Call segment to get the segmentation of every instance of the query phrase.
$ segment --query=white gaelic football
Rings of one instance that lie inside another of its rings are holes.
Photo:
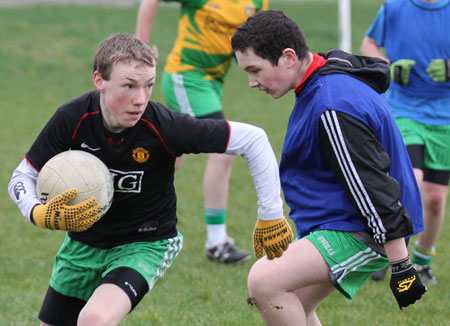
[[[101,205],[100,215],[103,216],[111,206],[114,190],[112,177],[106,165],[99,159],[90,153],[78,150],[71,150],[61,153],[53,157],[44,165],[39,174],[37,182],[37,194],[41,202],[44,204],[58,195],[65,191],[76,187],[79,191],[78,196],[67,204],[71,205],[75,204],[91,197],[96,197],[96,203]]]

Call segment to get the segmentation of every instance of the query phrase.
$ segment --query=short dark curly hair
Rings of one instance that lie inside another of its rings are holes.
[[[248,48],[252,48],[254,53],[264,59],[269,60],[272,64],[276,66],[283,50],[287,48],[291,48],[296,51],[298,58],[301,60],[306,57],[309,50],[306,40],[299,26],[290,18],[281,11],[273,10],[264,10],[256,13],[240,26],[237,29],[231,40],[232,47],[234,51],[245,52]]]

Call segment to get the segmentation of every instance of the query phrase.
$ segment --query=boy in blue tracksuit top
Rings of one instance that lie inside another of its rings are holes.
[[[345,74],[320,75],[328,69],[326,65],[310,78],[301,92],[297,92],[296,103],[290,118],[281,161],[280,170],[285,196],[291,210],[290,217],[295,221],[299,235],[303,237],[314,231],[332,229],[338,231],[364,231],[368,228],[376,242],[381,243],[391,239],[411,234],[413,223],[415,232],[422,230],[423,226],[420,218],[411,220],[409,214],[415,217],[421,217],[421,204],[417,202],[418,190],[403,141],[387,106],[381,95],[368,85]],[[346,156],[355,149],[349,146],[360,146],[361,151],[372,151],[379,156],[365,156],[363,152],[358,161],[351,160]],[[329,133],[334,136],[330,140],[338,155],[326,152],[326,144],[321,143],[323,139],[322,133]],[[339,132],[347,133],[356,139],[350,144],[345,144],[339,141]],[[329,156],[336,156],[336,165],[342,165],[343,169],[329,169]],[[376,140],[367,137],[359,129],[373,133]],[[348,188],[339,186],[339,178],[343,178]],[[387,194],[396,199],[384,204]],[[315,55],[315,61],[325,62],[322,57]],[[382,206],[386,206],[386,212],[377,210]],[[356,130],[346,124],[357,124]],[[401,189],[412,189],[412,192],[401,192]],[[358,214],[365,218],[353,219]],[[367,179],[372,179],[371,184],[367,185]],[[339,52],[331,51],[328,56]],[[332,58],[327,61],[331,64]]]
[[[266,325],[320,325],[315,308],[336,289],[348,298],[352,298],[367,278],[374,272],[390,265],[392,269],[391,288],[400,308],[406,307],[420,298],[426,290],[409,258],[405,239],[423,230],[422,211],[419,192],[403,141],[383,95],[389,85],[389,66],[382,60],[356,56],[337,50],[331,50],[325,54],[311,53],[302,32],[295,22],[279,11],[270,10],[257,13],[240,26],[232,38],[232,44],[239,65],[249,74],[249,86],[265,92],[278,99],[292,89],[297,98],[289,121],[280,166],[281,185],[290,210],[290,216],[295,222],[299,237],[280,258],[273,261],[263,258],[256,262],[250,271],[248,283],[250,294]]]

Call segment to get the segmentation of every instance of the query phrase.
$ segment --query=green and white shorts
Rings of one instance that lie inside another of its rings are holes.
[[[390,265],[387,258],[379,254],[348,232],[325,230],[312,232],[306,237],[319,251],[324,258],[331,269],[330,276],[331,281],[334,287],[342,293],[347,298],[352,299],[358,290],[366,280],[370,277],[373,272],[378,271]]]
[[[101,281],[108,273],[118,268],[127,267],[137,271],[147,281],[149,290],[153,288],[157,280],[163,276],[181,250],[183,245],[183,238],[180,233],[175,237],[164,240],[151,242],[138,242],[116,246],[110,249],[103,249],[95,248],[74,240],[67,236],[56,256],[51,278],[50,285],[53,289],[62,294],[67,296],[74,297],[87,301]]]
[[[164,71],[162,79],[162,89],[166,104],[169,108],[196,117],[200,117],[223,111],[222,103],[223,89],[223,82],[219,80],[206,80],[201,76],[197,76],[181,74],[170,74]]]

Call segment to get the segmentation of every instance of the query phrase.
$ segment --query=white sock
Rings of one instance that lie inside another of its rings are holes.
[[[224,242],[227,236],[226,228],[226,224],[207,224],[207,236],[206,247],[209,248],[215,247],[220,244]]]

